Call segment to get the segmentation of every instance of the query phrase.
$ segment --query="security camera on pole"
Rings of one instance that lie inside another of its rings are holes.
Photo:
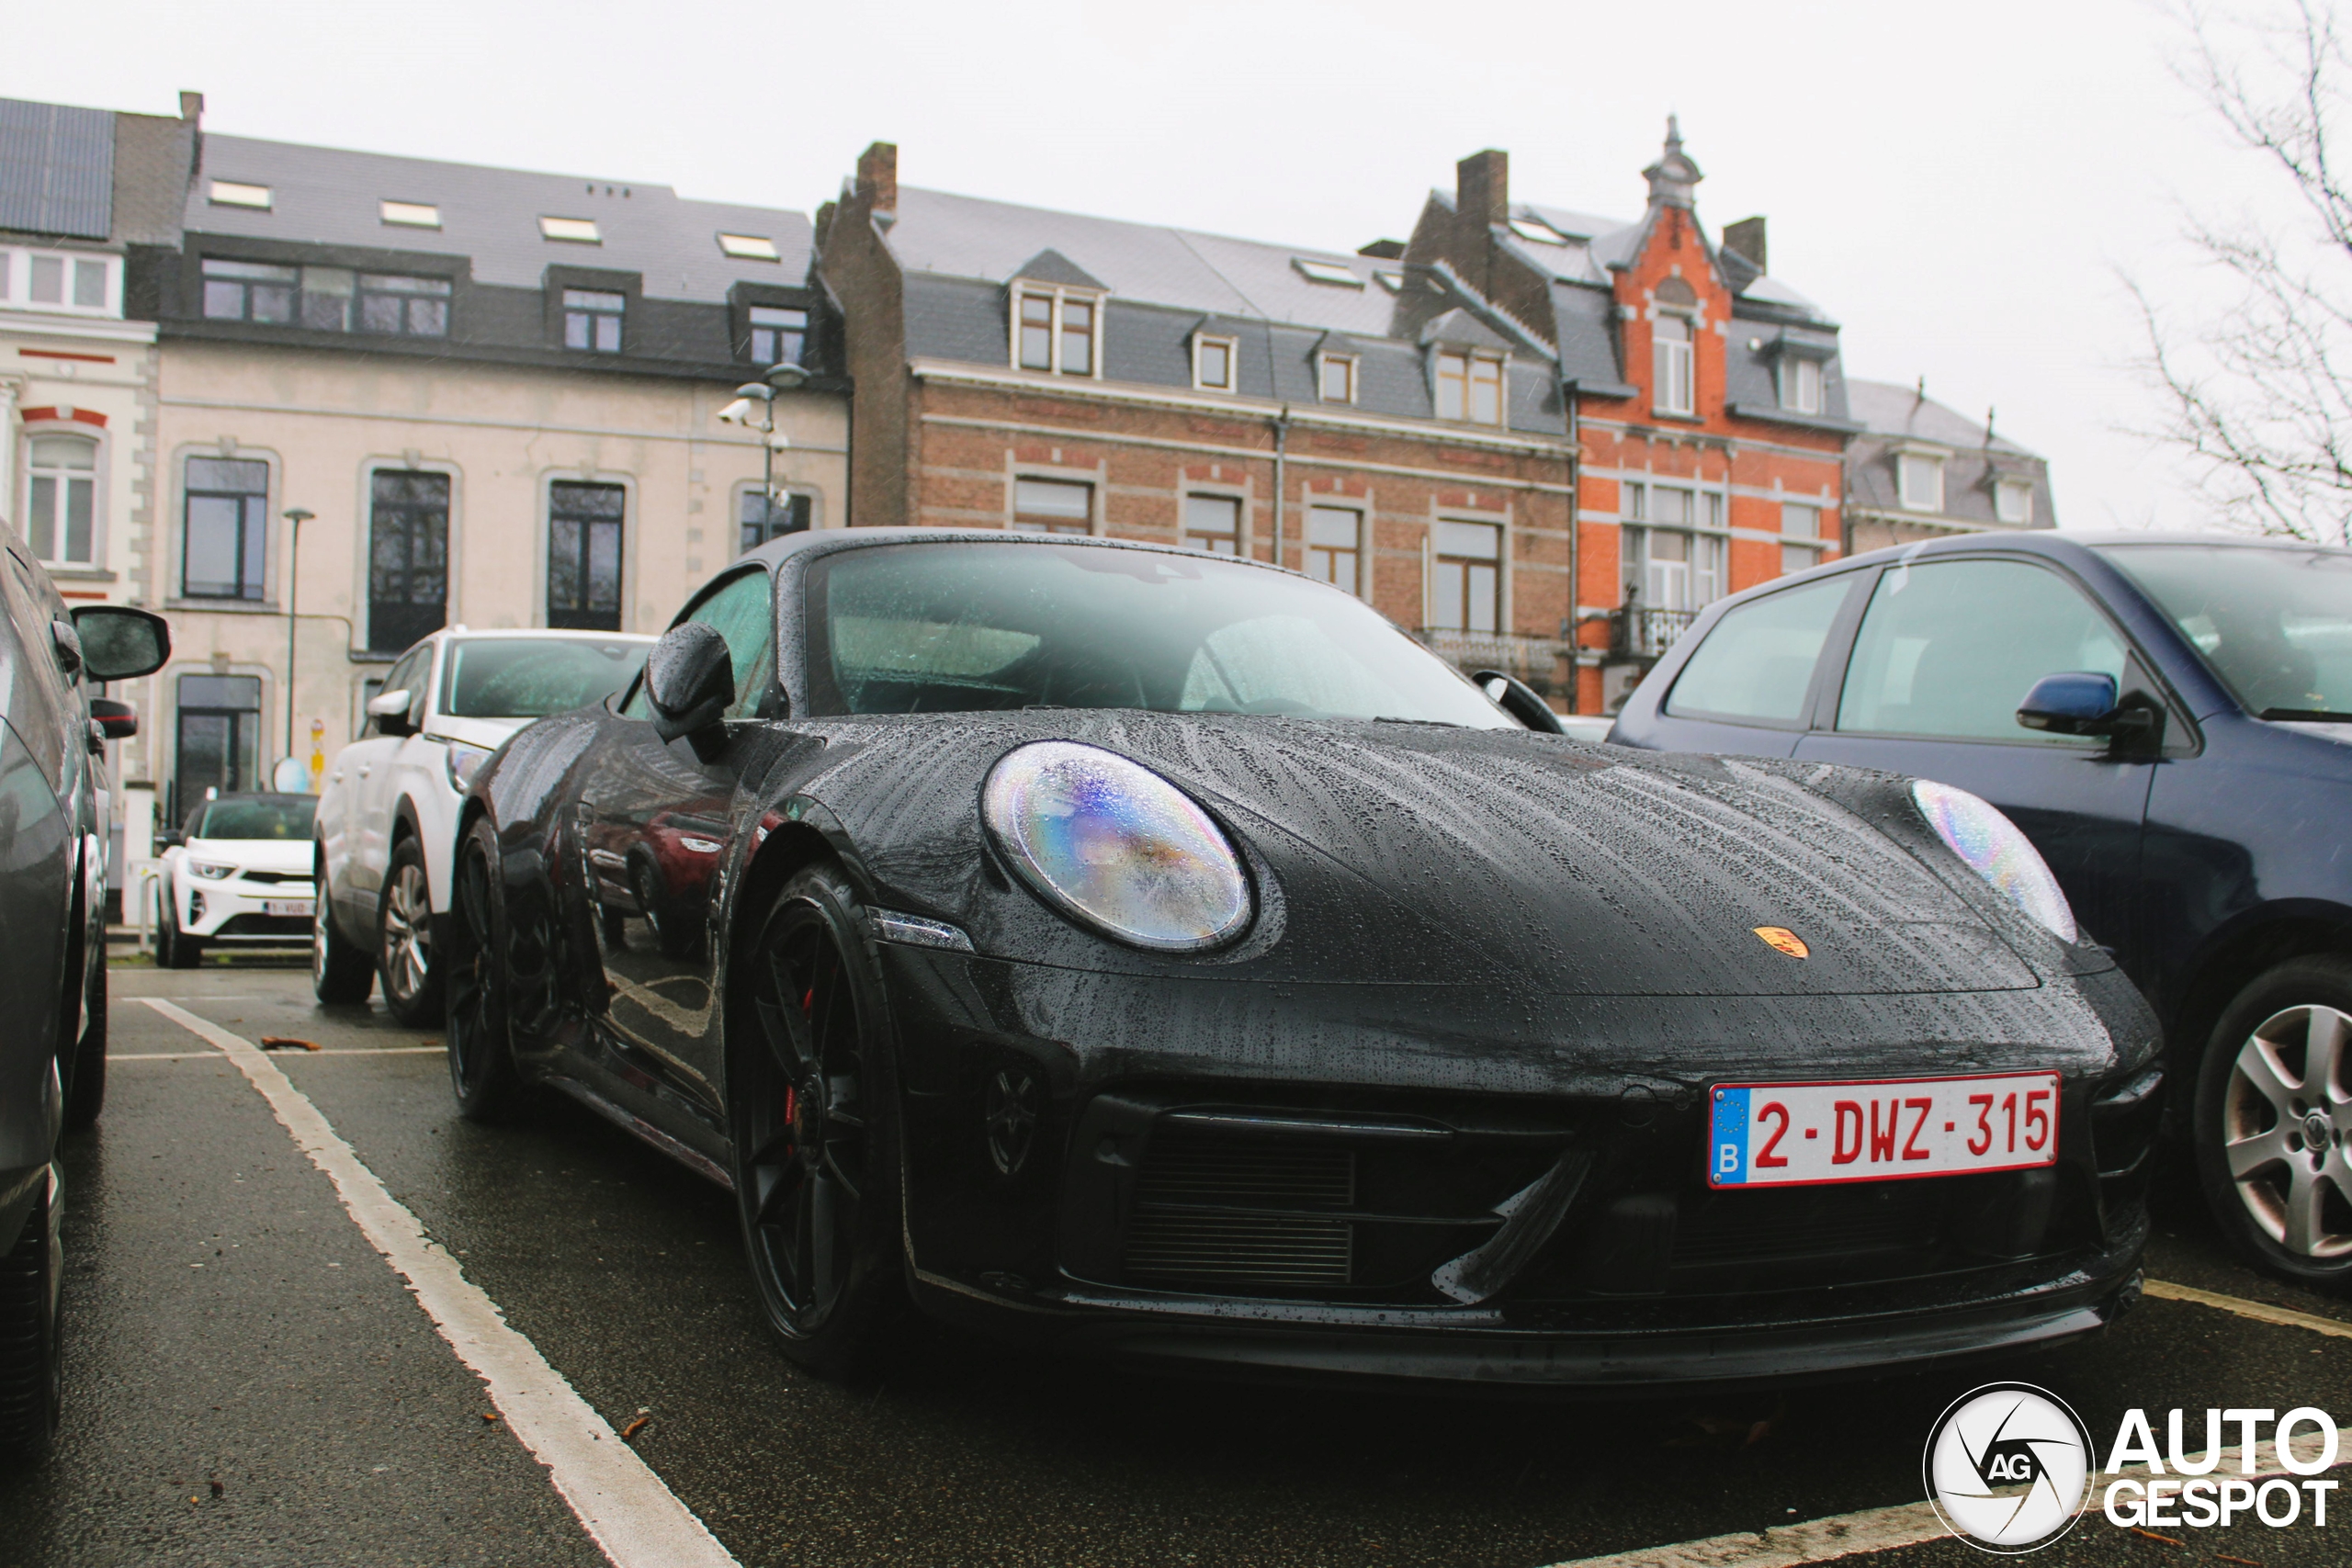
[[[776,432],[774,402],[777,393],[797,390],[807,383],[809,373],[797,364],[780,363],[770,367],[762,382],[739,385],[734,400],[719,411],[717,417],[722,422],[741,425],[762,434],[763,464],[762,532],[771,537],[776,533],[776,505],[780,499],[774,471],[775,450],[790,446],[788,438]]]

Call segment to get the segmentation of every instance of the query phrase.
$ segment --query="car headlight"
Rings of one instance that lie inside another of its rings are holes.
[[[481,762],[492,753],[489,750],[450,740],[445,744],[445,769],[453,789],[461,794],[465,792],[472,776]]]
[[[193,875],[202,879],[214,881],[225,879],[237,874],[239,867],[234,863],[190,859],[187,863],[187,868]]]
[[[1161,952],[1191,952],[1216,946],[1242,930],[1252,915],[1252,897],[1235,849],[1206,812],[1175,785],[1127,758],[1089,745],[1043,740],[1019,747],[999,761],[982,787],[982,817],[995,842],[1034,890],[1064,912],[1125,943]]]
[[[2078,927],[2064,895],[2042,857],[2014,822],[1994,806],[1973,794],[1927,780],[1917,780],[1911,790],[1922,816],[1945,844],[1985,882],[2062,941],[2078,942]]]

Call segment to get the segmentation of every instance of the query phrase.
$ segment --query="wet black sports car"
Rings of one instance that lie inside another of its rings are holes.
[[[476,774],[459,829],[448,1043],[460,1108],[489,1117],[526,1081],[560,1088],[737,1192],[757,1289],[789,1353],[828,1372],[851,1369],[896,1299],[1035,1342],[1232,1371],[1593,1387],[1820,1376],[2054,1344],[2096,1330],[2134,1299],[2159,1075],[2152,1015],[2104,952],[2083,943],[2042,861],[1999,813],[1958,791],[1840,767],[1645,754],[1563,739],[1524,688],[1467,681],[1350,595],[1275,569],[1167,547],[1014,535],[869,529],[795,536],[748,555],[691,602],[621,698],[528,728]]]

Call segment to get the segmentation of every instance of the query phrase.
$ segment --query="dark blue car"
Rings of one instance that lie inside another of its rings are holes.
[[[2302,1280],[2352,1281],[2352,551],[2224,536],[1973,535],[1868,554],[1730,598],[1710,607],[1629,698],[1611,739],[1641,748],[1815,760],[1928,778],[1980,795],[2008,814],[2041,852],[2089,937],[2109,949],[2154,1005],[2167,1030],[2171,1119],[2192,1135],[2203,1186],[2224,1229],[2259,1263]]]

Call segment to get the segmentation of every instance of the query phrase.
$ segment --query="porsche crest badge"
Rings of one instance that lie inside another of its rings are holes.
[[[1793,958],[1802,959],[1809,957],[1809,949],[1806,943],[1792,931],[1785,928],[1775,926],[1753,927],[1755,934],[1778,952]]]

